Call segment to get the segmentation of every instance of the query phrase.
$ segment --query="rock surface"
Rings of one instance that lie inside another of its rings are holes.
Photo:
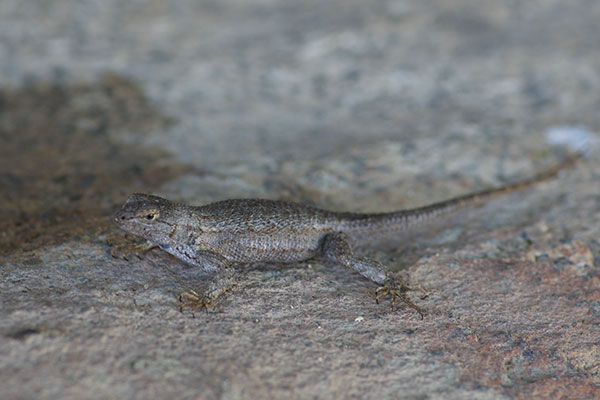
[[[495,2],[490,0],[378,1],[140,1],[4,0],[0,8],[0,370],[0,392],[5,399],[134,398],[230,399],[243,398],[555,398],[588,399],[600,397],[600,151],[554,181],[491,203],[423,231],[397,238],[396,248],[366,252],[431,290],[428,299],[413,298],[429,312],[421,322],[412,311],[374,302],[374,286],[339,266],[317,263],[254,266],[243,271],[244,282],[209,312],[179,313],[175,297],[182,288],[178,261],[156,250],[126,260],[110,257],[112,239],[123,240],[109,217],[131,192],[142,191],[197,204],[233,197],[266,197],[302,201],[337,210],[382,211],[416,206],[525,177],[558,161],[562,154],[546,144],[543,132],[558,126],[578,126],[600,133],[600,43],[597,30],[600,3],[592,0]]]

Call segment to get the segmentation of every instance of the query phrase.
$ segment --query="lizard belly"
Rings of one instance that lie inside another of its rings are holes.
[[[293,262],[305,260],[314,257],[319,252],[321,241],[321,237],[308,237],[304,238],[290,237],[279,235],[274,236],[272,235],[240,235],[234,240],[227,240],[219,243],[218,252],[232,261],[241,263],[262,262]]]

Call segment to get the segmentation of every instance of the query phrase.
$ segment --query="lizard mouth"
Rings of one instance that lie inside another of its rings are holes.
[[[118,212],[114,214],[113,218],[112,218],[114,222],[120,228],[129,231],[128,227],[129,228],[133,226],[137,225],[135,219],[129,214],[123,210],[119,210]]]

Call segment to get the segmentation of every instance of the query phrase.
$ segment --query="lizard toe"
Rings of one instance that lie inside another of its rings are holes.
[[[183,312],[187,307],[193,311],[197,311],[204,308],[207,309],[214,305],[214,301],[206,296],[198,293],[192,289],[187,291],[183,292],[178,296],[179,308],[180,312]]]
[[[410,290],[418,290],[426,293],[425,289],[421,285],[413,286],[409,285],[405,280],[394,275],[390,274],[386,279],[383,286],[379,287],[376,291],[376,303],[379,305],[380,299],[390,295],[392,296],[391,306],[393,308],[397,301],[399,300],[414,310],[419,314],[422,320],[424,317],[424,310],[412,302],[408,297],[406,293]]]

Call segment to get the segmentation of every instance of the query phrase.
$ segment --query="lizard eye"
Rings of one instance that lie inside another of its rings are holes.
[[[152,221],[158,219],[156,218],[160,215],[160,211],[156,209],[147,209],[143,210],[139,210],[141,211],[135,216],[140,219],[144,219],[148,221]]]

